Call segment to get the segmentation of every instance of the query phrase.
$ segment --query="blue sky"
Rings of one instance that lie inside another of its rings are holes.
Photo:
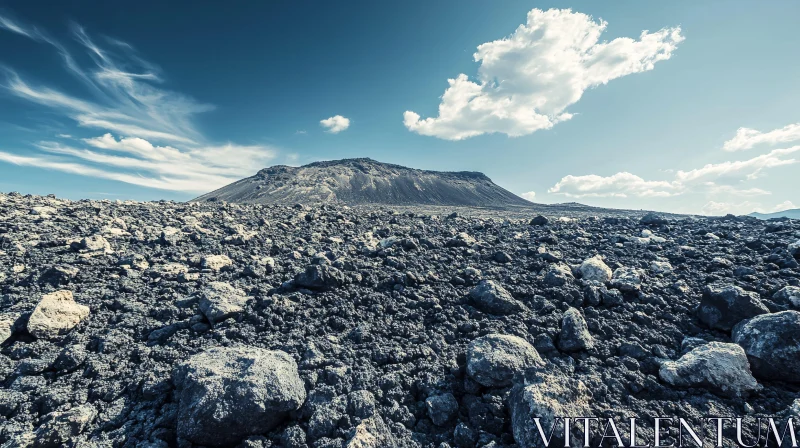
[[[0,6],[0,190],[81,198],[186,200],[271,164],[303,164],[317,160],[362,157],[424,169],[482,171],[505,188],[541,203],[577,202],[610,207],[713,214],[779,210],[800,205],[800,57],[800,35],[795,31],[800,1],[565,2],[561,1],[239,2],[236,8],[204,2],[60,2],[7,1]]]

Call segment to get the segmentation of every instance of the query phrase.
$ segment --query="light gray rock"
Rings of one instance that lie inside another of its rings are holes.
[[[573,352],[588,349],[594,347],[594,341],[589,331],[585,320],[581,313],[575,308],[569,308],[564,314],[561,325],[561,330],[558,342],[559,349],[566,352]]]
[[[630,267],[621,267],[614,270],[611,281],[611,286],[618,289],[623,292],[633,293],[639,291],[641,287],[641,275],[637,269]]]
[[[738,344],[717,342],[710,342],[694,348],[676,361],[667,361],[662,364],[659,371],[660,378],[673,386],[707,388],[723,396],[738,397],[743,397],[751,392],[759,389],[759,385],[751,373],[749,363],[744,350]]]
[[[525,379],[513,387],[509,400],[509,406],[511,413],[511,423],[514,439],[520,448],[530,448],[544,446],[534,419],[539,417],[540,425],[547,436],[557,417],[591,416],[589,401],[591,396],[587,387],[579,380],[558,374],[546,373],[543,369],[525,375]],[[561,444],[555,443],[550,446],[563,446],[563,421],[556,425],[553,436],[554,441],[562,440]],[[583,437],[581,431],[574,431],[570,439],[582,444]]]
[[[653,273],[658,274],[670,274],[673,270],[673,266],[669,262],[665,261],[653,261],[650,265],[650,269]]]
[[[504,315],[523,311],[527,308],[517,300],[506,290],[500,285],[492,280],[482,280],[475,288],[470,291],[469,295],[476,307],[488,313],[499,315]]]
[[[67,446],[71,439],[83,432],[86,428],[97,416],[97,410],[90,404],[85,404],[62,412],[53,412],[47,415],[43,418],[43,422],[36,431],[35,441],[32,447],[39,448],[53,448]]]
[[[253,347],[217,347],[195,355],[176,369],[174,381],[178,388],[179,405],[177,419],[177,432],[179,437],[194,443],[212,447],[232,446],[247,436],[269,432],[284,420],[288,412],[299,409],[305,401],[306,393],[302,380],[298,377],[296,362],[286,353]]]
[[[205,269],[209,269],[218,272],[230,268],[232,265],[232,260],[226,255],[208,255],[201,258],[201,267]]]
[[[794,286],[786,286],[778,291],[773,295],[773,300],[777,303],[788,305],[800,309],[800,287]]]
[[[759,378],[792,382],[800,382],[800,312],[791,310],[776,313],[760,315],[741,322],[734,327],[732,333],[732,340],[743,348],[749,360],[754,375]]]
[[[525,340],[512,335],[490,334],[476,339],[469,344],[467,355],[467,373],[477,382],[488,387],[498,387],[510,385],[516,373],[531,367],[542,366],[544,363],[535,348]]]
[[[71,291],[61,290],[43,296],[30,316],[27,325],[27,330],[32,336],[42,339],[53,339],[67,333],[90,314],[90,308],[75,302]]]
[[[697,313],[699,320],[711,328],[725,331],[729,331],[739,322],[757,315],[769,313],[769,309],[762,303],[758,294],[754,292],[746,291],[735,285],[719,286],[709,285],[704,288],[703,295]]]
[[[225,282],[210,282],[199,294],[199,307],[201,311],[212,324],[234,316],[242,312],[244,305],[249,299],[243,291]]]
[[[80,252],[91,253],[112,253],[111,245],[102,235],[93,235],[91,236],[85,237],[78,241],[71,244],[72,248]]]
[[[397,442],[391,431],[378,414],[364,420],[357,425],[345,446],[347,448],[379,448],[395,446]]]
[[[600,256],[598,255],[587,259],[580,265],[579,270],[581,276],[584,280],[595,281],[602,283],[610,281],[612,274],[612,270],[608,267]]]
[[[446,247],[470,247],[476,243],[476,239],[464,232],[461,232],[446,242]]]
[[[8,313],[0,314],[0,344],[1,344],[11,337],[14,332],[15,328],[15,322],[19,316],[15,314]]]

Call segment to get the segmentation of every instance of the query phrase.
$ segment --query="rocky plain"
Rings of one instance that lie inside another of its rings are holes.
[[[538,211],[441,213],[371,206],[82,201],[10,193],[0,197],[0,447],[236,447],[249,448],[488,447],[539,446],[534,417],[591,416],[603,418],[737,416],[797,417],[800,405],[800,221],[736,217],[702,218],[639,213]],[[642,424],[637,441],[653,443],[652,428]],[[746,440],[757,438],[755,425],[743,427]]]

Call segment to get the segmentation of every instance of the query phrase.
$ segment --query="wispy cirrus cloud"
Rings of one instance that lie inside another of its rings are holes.
[[[637,39],[623,37],[601,43],[600,38],[608,24],[604,21],[596,21],[590,16],[567,9],[552,9],[545,11],[534,9],[527,14],[527,22],[519,26],[511,36],[479,45],[473,57],[480,64],[476,81],[471,81],[465,73],[448,80],[449,85],[442,97],[437,117],[422,118],[415,111],[404,112],[404,124],[410,131],[447,140],[460,140],[488,133],[503,133],[511,137],[523,136],[573,118],[566,109],[580,100],[586,90],[628,75],[652,70],[656,63],[671,58],[679,43],[684,40],[680,27],[665,28],[653,33],[644,30]]]
[[[263,145],[243,145],[210,141],[195,125],[194,116],[213,110],[213,106],[199,102],[188,96],[164,88],[162,77],[157,67],[140,57],[132,46],[119,40],[106,39],[107,47],[96,43],[82,27],[73,24],[72,33],[82,49],[92,62],[88,67],[79,66],[67,48],[35,27],[28,26],[7,16],[0,15],[0,31],[5,30],[53,47],[61,55],[67,71],[82,81],[88,89],[83,96],[77,96],[26,80],[11,68],[5,68],[5,79],[0,86],[12,95],[39,105],[72,120],[78,126],[103,132],[95,138],[72,139],[65,134],[62,138],[74,140],[67,145],[51,142],[35,142],[32,146],[35,153],[20,154],[0,150],[0,161],[108,179],[155,188],[196,193],[209,191],[249,175],[276,157],[276,149]]]
[[[796,141],[800,141],[800,122],[794,124],[790,124],[784,127],[767,132],[762,132],[752,129],[743,127],[738,129],[735,136],[723,144],[723,150],[732,152],[735,151],[747,150],[762,144],[772,144],[787,143]]]

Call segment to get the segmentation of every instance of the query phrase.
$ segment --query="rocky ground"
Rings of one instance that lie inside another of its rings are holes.
[[[532,418],[559,415],[613,417],[785,416],[800,413],[800,244],[800,221],[767,221],[730,217],[718,219],[607,216],[561,219],[557,216],[469,217],[364,207],[154,203],[75,201],[0,193],[0,445],[4,447],[404,447],[534,447],[538,436]],[[642,426],[639,440],[652,441],[652,431]]]

